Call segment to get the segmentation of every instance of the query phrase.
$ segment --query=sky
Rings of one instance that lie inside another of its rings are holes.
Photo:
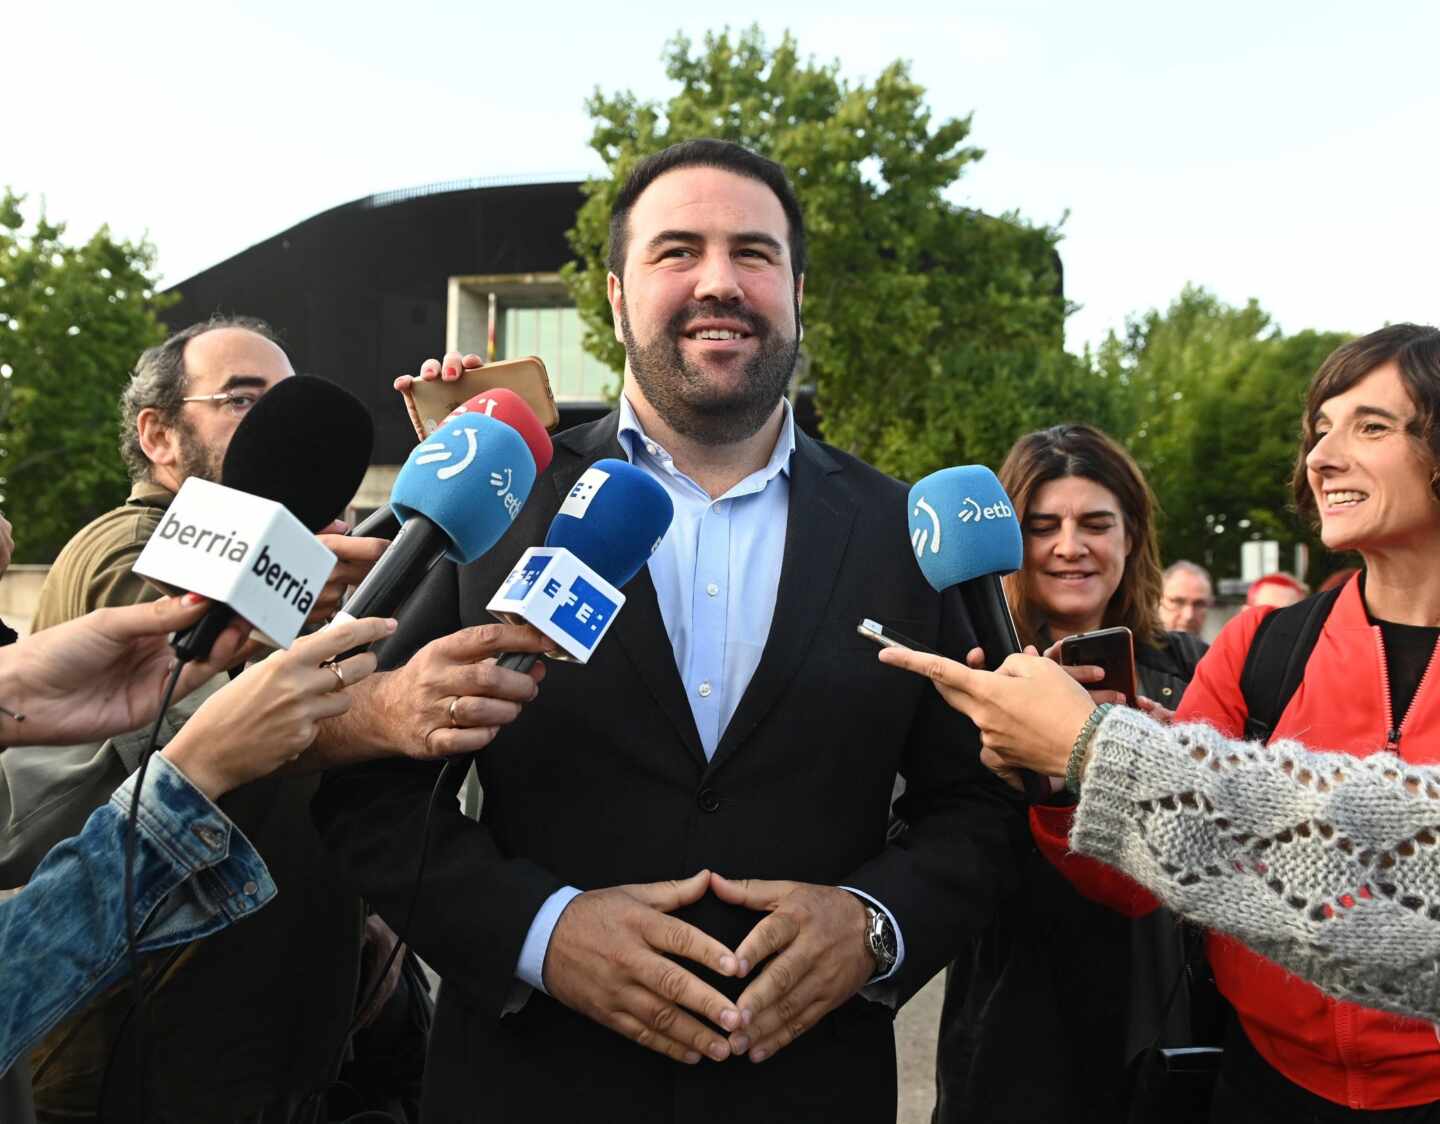
[[[788,29],[804,54],[839,62],[845,77],[868,80],[897,58],[908,61],[936,120],[973,114],[971,141],[987,153],[949,192],[956,203],[1061,226],[1067,297],[1080,306],[1067,325],[1067,343],[1077,351],[1149,308],[1164,308],[1191,281],[1236,304],[1255,297],[1283,329],[1369,330],[1389,320],[1439,321],[1440,84],[1434,79],[1440,5],[1430,1],[1214,0],[1210,3],[1068,2],[736,2],[704,11],[646,0],[626,4],[318,1],[19,3],[7,6],[0,52],[8,95],[0,112],[0,178],[81,238],[105,222],[116,235],[154,242],[165,284],[173,284],[321,211],[379,191],[467,177],[598,174],[584,101],[596,88],[662,100],[673,92],[660,59],[667,38],[759,23],[773,43]]]

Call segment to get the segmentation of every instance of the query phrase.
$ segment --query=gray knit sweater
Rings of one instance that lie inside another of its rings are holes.
[[[1385,752],[1365,757],[1311,751],[1285,740],[1268,746],[1232,740],[1203,725],[1163,726],[1136,711],[1117,706],[1095,731],[1070,840],[1071,848],[1123,871],[1160,897],[1167,907],[1204,926],[1230,935],[1335,997],[1429,1020],[1440,1020],[1440,769],[1415,767]]]

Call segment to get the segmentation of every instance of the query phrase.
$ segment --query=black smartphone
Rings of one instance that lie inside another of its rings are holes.
[[[867,617],[857,627],[857,632],[883,647],[901,647],[926,654],[941,655],[935,650]]]
[[[1072,635],[1061,642],[1060,661],[1065,666],[1098,666],[1104,669],[1105,677],[1101,682],[1086,684],[1087,690],[1108,690],[1121,693],[1129,706],[1135,707],[1137,694],[1133,639],[1131,631],[1123,626]]]

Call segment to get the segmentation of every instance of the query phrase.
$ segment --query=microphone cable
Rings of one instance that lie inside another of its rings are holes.
[[[132,1002],[124,1021],[134,1023],[136,1085],[134,1118],[138,1123],[144,1120],[143,1100],[145,1082],[143,1008],[146,996],[139,966],[134,877],[140,798],[149,763],[157,747],[162,725],[188,657],[177,655],[171,674],[163,690],[159,709],[146,746],[141,755],[129,806],[124,843],[123,891],[126,928],[126,951]],[[124,1036],[118,1033],[104,1072],[108,1075]],[[97,1113],[103,1117],[106,1077],[102,1077]]]
[[[379,993],[390,970],[401,951],[409,948],[408,932],[413,922],[427,862],[432,820],[438,799],[452,768],[462,762],[466,770],[478,755],[472,754],[449,758],[444,762],[430,793],[423,821],[417,866],[402,928],[396,932],[398,939],[368,992],[358,1002],[355,1014],[341,1040],[336,1054],[327,1071],[333,1075],[325,1088],[315,1090],[302,1101],[297,1114],[301,1121],[309,1120],[313,1124],[322,1124],[327,1095],[331,1089],[344,1086],[337,1078],[354,1035],[360,1030],[359,1017]]]

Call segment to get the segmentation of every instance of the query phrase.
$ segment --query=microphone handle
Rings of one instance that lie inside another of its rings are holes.
[[[1004,591],[1001,575],[991,573],[958,584],[960,595],[980,646],[984,650],[986,670],[995,671],[1009,655],[1022,652],[1019,638]],[[1053,795],[1049,779],[1027,769],[1018,769],[1027,800],[1031,803],[1041,803]]]
[[[187,629],[176,633],[171,640],[172,647],[182,662],[203,661],[209,656],[215,641],[236,615],[232,609],[222,604],[213,604],[199,621]]]
[[[450,546],[450,539],[442,529],[424,516],[414,515],[404,523],[384,555],[360,584],[337,616],[355,619],[373,616],[392,616],[405,603],[434,565]],[[362,646],[346,652],[335,658],[341,661],[366,649]]]
[[[497,667],[527,673],[533,666],[540,656],[536,653],[503,653],[497,659]]]
[[[1000,575],[988,574],[959,583],[961,598],[976,635],[978,644],[985,651],[985,665],[987,670],[995,671],[1009,655],[1019,653],[1021,649],[1018,634],[1011,615]]]
[[[384,504],[349,531],[347,537],[377,537],[393,541],[399,531],[401,525],[400,521],[389,504]]]

